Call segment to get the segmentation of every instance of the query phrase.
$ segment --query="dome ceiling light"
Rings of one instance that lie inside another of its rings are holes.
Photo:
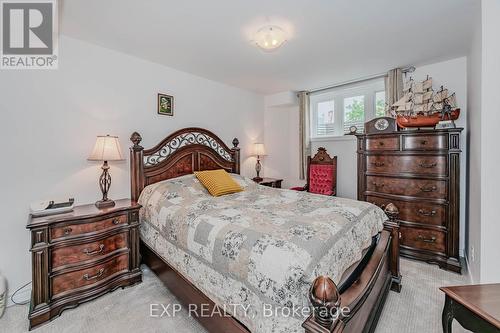
[[[283,45],[287,40],[286,34],[280,27],[272,25],[268,25],[259,29],[256,33],[254,37],[254,43],[261,49],[266,52],[270,52],[274,51]]]

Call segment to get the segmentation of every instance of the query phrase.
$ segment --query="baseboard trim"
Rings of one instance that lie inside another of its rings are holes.
[[[476,284],[476,282],[474,280],[473,274],[471,273],[470,268],[468,257],[469,256],[465,254],[463,257],[464,262],[466,266],[467,271],[466,271],[468,279],[470,284]]]

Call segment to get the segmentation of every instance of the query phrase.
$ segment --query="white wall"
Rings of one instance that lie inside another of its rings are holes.
[[[331,156],[337,156],[337,196],[346,198],[357,199],[357,140],[355,136],[348,135],[334,140],[327,140],[317,139],[312,142],[312,152],[314,155],[319,147],[325,147]]]
[[[482,65],[481,88],[482,92],[481,113],[481,220],[481,270],[480,277],[482,283],[500,282],[500,243],[498,239],[500,232],[500,226],[498,214],[498,190],[500,186],[500,178],[498,172],[500,161],[498,142],[495,136],[498,131],[498,127],[500,123],[500,98],[498,81],[500,77],[500,45],[498,37],[500,29],[500,0],[482,0]]]
[[[299,135],[298,131],[299,115],[296,93],[287,92],[273,95],[266,96],[265,103],[264,125],[265,141],[265,146],[268,154],[263,161],[263,176],[285,179],[281,187],[286,188],[305,185],[305,181],[299,179]]]
[[[264,166],[266,173],[275,174],[285,178],[288,184],[294,185],[298,183],[303,184],[303,181],[298,181],[298,107],[286,109],[266,106],[265,115],[265,141],[268,148],[269,157]],[[444,85],[457,94],[457,100],[462,112],[456,126],[466,127],[467,109],[467,57],[462,57],[417,67],[416,71],[411,75],[417,80],[424,79],[427,74],[433,77],[435,88]],[[329,153],[338,157],[338,196],[357,199],[357,161],[355,137],[348,136],[329,140],[323,139],[313,140],[312,147],[313,154],[321,146],[325,147]],[[464,133],[462,138],[461,183],[461,201],[460,224],[461,233],[460,246],[461,255],[465,246],[465,224],[466,158],[466,142]],[[276,101],[276,95],[266,96],[266,101]],[[282,122],[287,113],[291,116],[284,127]],[[286,157],[287,150],[291,154]]]
[[[264,100],[262,96],[224,85],[77,40],[62,36],[60,42],[60,63],[58,71],[1,71],[0,76],[0,108],[2,141],[1,182],[0,201],[3,217],[0,226],[0,271],[7,277],[10,291],[31,280],[29,248],[29,233],[25,228],[28,218],[29,203],[39,199],[75,197],[78,203],[90,203],[99,199],[100,192],[97,181],[101,165],[86,160],[97,135],[110,133],[119,136],[124,152],[128,158],[129,136],[136,129],[143,137],[143,146],[150,147],[174,130],[188,126],[200,126],[214,131],[229,145],[234,137],[240,138],[242,150],[242,174],[253,175],[254,160],[248,158],[249,146],[255,141],[262,140]],[[128,162],[110,163],[113,182],[110,193],[110,198],[130,197]],[[156,115],[156,95],[159,91],[175,96],[175,117]]]
[[[475,20],[475,27],[471,46],[467,60],[467,101],[468,107],[467,120],[468,128],[466,132],[468,152],[467,160],[468,170],[468,191],[467,195],[468,209],[466,223],[466,256],[468,263],[469,272],[472,282],[476,283],[480,281],[480,269],[481,247],[480,239],[481,235],[481,63],[482,48],[481,37],[481,8],[479,7],[476,13],[471,13]]]

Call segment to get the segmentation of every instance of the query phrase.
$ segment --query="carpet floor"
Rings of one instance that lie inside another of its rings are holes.
[[[117,290],[91,302],[83,304],[74,309],[64,311],[61,317],[34,330],[35,333],[61,332],[89,332],[96,333],[105,332],[109,333],[118,332],[199,333],[206,332],[202,326],[194,319],[189,317],[187,310],[182,309],[175,317],[166,317],[160,318],[150,317],[150,304],[172,304],[177,303],[176,299],[153,273],[147,267],[142,266],[144,274],[143,283],[133,287]],[[406,332],[441,333],[441,313],[444,302],[444,294],[438,290],[439,286],[469,284],[468,276],[443,271],[436,266],[402,258],[401,265],[403,280],[403,287],[401,293],[390,292],[388,297],[377,328],[376,333],[401,333]],[[28,328],[28,305],[8,307],[0,321],[0,332],[26,332]],[[467,332],[455,321],[453,325],[453,332]]]

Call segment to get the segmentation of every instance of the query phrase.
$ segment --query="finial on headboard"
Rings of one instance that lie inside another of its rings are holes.
[[[232,142],[233,146],[233,148],[237,148],[239,144],[239,140],[236,138],[234,138]]]
[[[130,139],[134,145],[133,149],[134,148],[138,148],[140,147],[143,148],[140,146],[140,142],[142,141],[142,139],[141,135],[137,132],[133,132],[130,138]]]

